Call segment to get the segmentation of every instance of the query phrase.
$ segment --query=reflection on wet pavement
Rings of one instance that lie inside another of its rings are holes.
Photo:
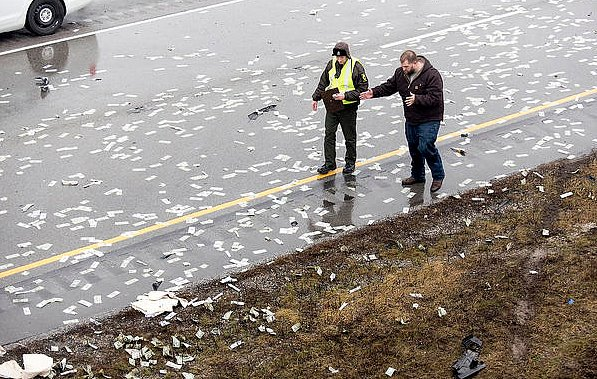
[[[335,175],[325,179],[322,183],[321,200],[321,206],[322,210],[318,212],[317,209],[314,213],[320,216],[320,221],[309,220],[309,231],[322,231],[333,234],[337,232],[336,228],[348,229],[354,226],[353,213],[355,202],[357,183],[356,175]],[[325,234],[320,234],[312,237],[315,240],[324,236]]]
[[[41,106],[37,99],[52,99],[52,93],[56,92],[58,97],[62,96],[66,90],[73,90],[69,87],[75,82],[80,82],[84,80],[94,80],[97,72],[97,63],[99,59],[99,48],[97,38],[94,34],[82,38],[36,47],[1,57],[3,67],[18,67],[18,71],[3,76],[3,83],[11,92],[11,105],[10,112],[4,109],[0,109],[0,114],[4,117],[15,115],[25,116],[29,112],[33,111],[34,107]],[[67,80],[72,74],[80,75],[76,80]]]
[[[424,199],[425,183],[416,183],[418,184],[411,185],[410,188],[410,194],[407,196],[409,205],[412,209],[423,204]]]

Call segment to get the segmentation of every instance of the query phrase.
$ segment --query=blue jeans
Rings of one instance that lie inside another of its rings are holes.
[[[440,125],[440,121],[432,121],[419,124],[414,124],[407,121],[405,125],[406,135],[410,155],[412,159],[411,164],[411,176],[417,180],[425,180],[425,160],[430,169],[434,180],[443,180],[445,176],[443,165],[439,152],[435,145]]]

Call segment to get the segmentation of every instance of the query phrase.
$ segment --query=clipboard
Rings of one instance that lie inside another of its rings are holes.
[[[344,107],[343,101],[339,100],[333,100],[332,95],[339,92],[339,88],[332,88],[322,93],[322,99],[327,111],[333,113],[337,112],[343,109]]]

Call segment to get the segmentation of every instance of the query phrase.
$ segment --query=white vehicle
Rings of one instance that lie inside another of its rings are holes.
[[[0,0],[0,33],[18,30],[24,27],[28,29],[31,33],[38,35],[46,35],[53,34],[62,24],[65,16],[70,13],[80,9],[93,0]]]

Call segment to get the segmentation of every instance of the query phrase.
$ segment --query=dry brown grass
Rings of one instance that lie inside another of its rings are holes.
[[[13,358],[24,352],[46,352],[50,345],[67,345],[77,353],[67,357],[79,370],[76,376],[84,376],[83,366],[89,364],[94,376],[100,378],[99,369],[114,377],[181,377],[177,370],[168,369],[166,376],[158,373],[168,359],[162,357],[162,349],[150,344],[152,337],[170,345],[172,334],[186,340],[190,347],[175,349],[177,354],[189,354],[196,358],[179,370],[207,378],[314,378],[333,376],[341,378],[381,378],[388,367],[396,368],[395,378],[449,378],[451,365],[461,352],[460,342],[465,335],[474,334],[484,341],[481,357],[487,365],[480,378],[585,378],[597,376],[597,211],[597,153],[579,160],[557,162],[532,170],[544,176],[519,174],[492,184],[493,195],[483,188],[463,195],[461,199],[450,198],[408,216],[393,218],[313,246],[304,252],[280,258],[275,264],[255,268],[238,276],[239,294],[214,281],[194,289],[187,296],[203,298],[225,291],[211,312],[202,307],[185,309],[169,327],[158,327],[158,320],[147,320],[131,310],[103,321],[98,336],[89,325],[47,340],[35,341],[9,351]],[[142,370],[129,365],[127,353],[111,346],[119,333],[143,336],[142,346],[151,347],[157,355],[157,365]],[[249,321],[249,308],[269,308],[277,317],[273,323]],[[259,324],[274,329],[276,336],[257,331]],[[201,341],[193,336],[199,327],[208,334]],[[220,319],[227,310],[235,310],[229,322]],[[244,307],[229,305],[232,299],[246,302]],[[97,352],[85,345],[87,340],[101,347]],[[362,256],[375,253],[379,259],[370,262]],[[244,343],[232,351],[229,345],[240,339]],[[439,318],[437,308],[444,307],[448,315]],[[562,200],[560,194],[572,190],[573,196]],[[302,325],[296,334],[290,329],[296,322]],[[550,237],[541,236],[542,228],[550,230]],[[487,200],[480,203],[470,199],[482,196]],[[58,360],[66,355],[62,353],[50,353]],[[421,293],[423,298],[412,298],[410,293]],[[545,187],[545,193],[537,191],[538,184]]]

